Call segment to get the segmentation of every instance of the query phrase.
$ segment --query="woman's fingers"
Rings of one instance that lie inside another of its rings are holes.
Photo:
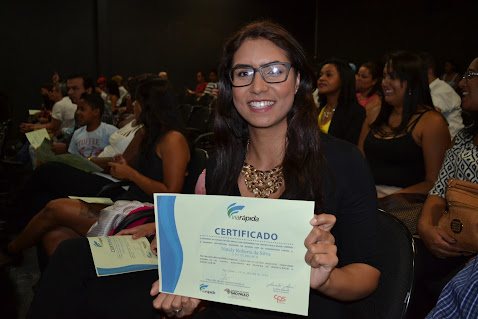
[[[131,229],[124,229],[119,232],[116,234],[115,235],[115,236],[128,235],[132,235],[136,233],[136,229],[135,231],[134,228],[129,228]]]
[[[155,281],[152,285],[152,287],[150,291],[150,295],[153,296],[157,295],[159,292],[159,280]]]
[[[158,297],[153,300],[153,307],[164,312],[168,317],[176,317],[181,318],[181,317],[189,315],[194,312],[201,300],[195,298],[191,298],[187,297],[174,295],[165,293],[161,293]],[[156,288],[156,284],[157,283],[153,284],[152,292]]]
[[[150,244],[150,248],[156,256],[157,254],[157,242],[156,235],[153,240]]]
[[[313,219],[310,222],[310,224],[326,231],[330,231],[333,227],[334,226],[336,221],[336,217],[334,215],[328,214],[318,214],[320,215],[315,215]]]
[[[307,237],[304,242],[306,248],[314,244],[318,244],[323,243],[333,244],[335,243],[335,239],[333,235],[329,232],[324,230],[317,227],[314,227],[311,231]]]

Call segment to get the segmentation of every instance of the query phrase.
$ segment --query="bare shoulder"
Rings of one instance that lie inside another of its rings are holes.
[[[417,124],[416,129],[417,136],[421,136],[421,138],[427,137],[437,141],[444,141],[444,143],[448,143],[447,146],[448,147],[451,139],[450,136],[447,123],[443,116],[439,113],[435,111],[430,111],[425,113]]]
[[[433,111],[429,111],[424,114],[420,121],[423,127],[424,126],[428,126],[430,125],[436,127],[445,126],[447,129],[447,123],[445,119],[441,113],[431,110]]]
[[[187,143],[185,136],[181,133],[178,131],[172,130],[168,132],[161,138],[160,143],[161,144],[165,143],[166,144],[172,143],[185,142]]]
[[[158,156],[162,157],[162,155],[167,154],[182,154],[182,156],[186,156],[189,161],[189,145],[186,138],[183,134],[178,131],[171,130],[164,135],[161,139],[157,145],[157,152]]]
[[[365,122],[370,125],[371,124],[375,121],[379,113],[380,113],[381,107],[382,106],[378,105],[373,107],[367,108],[366,113],[366,117]]]

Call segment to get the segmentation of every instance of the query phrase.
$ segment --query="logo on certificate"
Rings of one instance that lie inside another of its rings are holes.
[[[245,222],[251,221],[255,222],[259,222],[259,217],[255,216],[238,215],[239,212],[243,210],[246,206],[236,205],[236,203],[233,203],[228,206],[227,211],[227,216],[231,219],[232,219]]]
[[[249,295],[249,292],[246,291],[232,290],[228,288],[227,287],[224,291],[229,295],[229,298],[240,299],[248,299]]]
[[[274,299],[275,299],[277,303],[286,303],[286,296],[274,295]]]
[[[200,292],[210,294],[215,294],[215,291],[211,290],[209,290],[206,288],[210,286],[208,285],[207,285],[203,283],[201,284],[200,284],[199,288]]]

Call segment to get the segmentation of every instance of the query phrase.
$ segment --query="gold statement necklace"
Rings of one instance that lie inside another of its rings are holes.
[[[283,184],[283,166],[279,165],[273,168],[272,170],[262,171],[255,168],[251,165],[246,162],[244,162],[241,172],[244,177],[245,183],[248,191],[254,194],[255,197],[260,198],[268,198],[272,194],[278,191]],[[246,156],[247,158],[249,144],[249,140],[247,143]]]

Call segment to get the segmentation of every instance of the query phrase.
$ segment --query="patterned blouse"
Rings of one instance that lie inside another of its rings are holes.
[[[473,144],[473,136],[468,135],[463,129],[456,136],[454,146],[446,152],[445,159],[440,171],[438,178],[434,186],[429,193],[431,195],[436,195],[445,198],[447,184],[448,178],[453,178],[461,180],[473,182],[478,184],[478,147]]]

